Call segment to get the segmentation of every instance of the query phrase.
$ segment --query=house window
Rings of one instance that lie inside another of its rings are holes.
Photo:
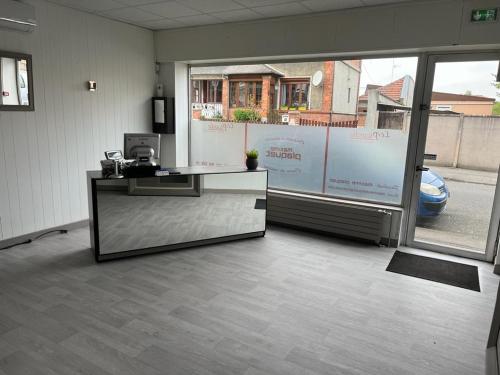
[[[220,80],[209,80],[211,81],[206,81],[207,83],[207,103],[221,103],[222,101],[222,81]]]
[[[202,82],[204,81],[198,80],[192,80],[191,102],[194,103],[201,103],[201,90]]]
[[[252,107],[256,107],[260,106],[262,99],[262,82],[258,81],[234,81],[230,83],[230,106],[234,108],[240,107],[241,108]]]
[[[452,110],[452,106],[450,105],[436,105],[436,110],[441,111],[450,111]]]
[[[222,103],[222,80],[192,80],[192,103]]]
[[[307,110],[309,106],[309,81],[299,81],[283,80],[281,84],[280,101],[280,109],[285,110]]]

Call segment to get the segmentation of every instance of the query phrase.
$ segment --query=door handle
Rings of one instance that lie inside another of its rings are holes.
[[[418,166],[417,165],[416,170],[417,172],[428,171],[429,169],[428,167]]]

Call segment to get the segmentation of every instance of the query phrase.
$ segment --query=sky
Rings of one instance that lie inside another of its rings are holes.
[[[463,94],[469,89],[473,95],[480,95],[500,99],[497,95],[500,91],[493,86],[492,83],[498,70],[498,61],[486,61],[478,62],[437,63],[434,81],[433,91],[448,92],[452,93]],[[364,93],[365,88],[367,84],[375,84],[384,85],[393,81],[407,74],[415,79],[417,64],[417,57],[406,57],[404,58],[372,59],[366,59],[362,61],[362,72],[361,77],[360,94]]]

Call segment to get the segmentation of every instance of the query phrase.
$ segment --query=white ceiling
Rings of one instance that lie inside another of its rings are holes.
[[[178,28],[192,26],[261,19],[268,18],[312,13],[333,10],[402,2],[412,0],[47,0],[54,3],[96,14],[113,19],[155,30]]]

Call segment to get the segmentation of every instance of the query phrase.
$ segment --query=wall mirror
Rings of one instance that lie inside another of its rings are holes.
[[[34,111],[32,68],[32,59],[31,55],[10,52],[0,51],[0,111]]]

